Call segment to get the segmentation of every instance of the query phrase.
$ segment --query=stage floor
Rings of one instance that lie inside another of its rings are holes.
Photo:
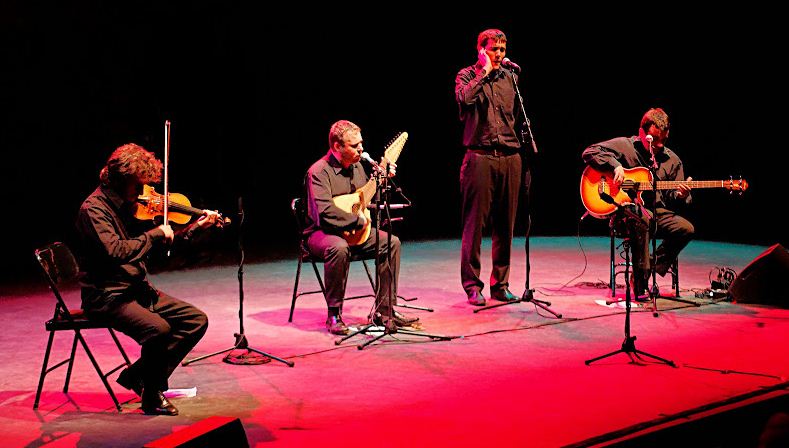
[[[172,400],[182,413],[178,417],[143,416],[133,394],[112,383],[124,405],[119,414],[81,349],[68,395],[61,392],[65,372],[62,368],[48,376],[38,412],[32,408],[47,335],[42,325],[51,315],[54,302],[43,283],[15,286],[2,297],[0,352],[0,424],[3,446],[137,447],[210,416],[240,417],[251,446],[278,444],[293,446],[339,445],[404,446],[588,446],[621,435],[693,418],[695,414],[732,404],[738,397],[786,394],[789,359],[784,352],[789,336],[789,309],[696,298],[694,293],[710,286],[709,272],[724,265],[738,272],[766,248],[694,240],[680,257],[682,297],[699,306],[658,299],[658,317],[642,306],[632,308],[630,329],[638,349],[676,362],[676,368],[647,358],[635,363],[623,352],[588,365],[583,361],[620,349],[624,338],[625,310],[616,304],[607,308],[608,238],[576,237],[531,238],[531,283],[537,299],[550,301],[560,320],[526,302],[475,313],[467,303],[459,279],[459,240],[403,242],[400,295],[419,299],[409,303],[435,311],[402,310],[420,316],[425,332],[454,337],[447,342],[406,335],[388,336],[361,351],[356,346],[368,338],[360,335],[338,346],[324,327],[326,306],[320,294],[300,297],[292,324],[287,321],[296,266],[294,259],[245,266],[244,330],[252,347],[295,362],[293,369],[276,361],[264,365],[242,366],[223,363],[221,354],[176,370],[170,385],[176,388],[197,387],[197,396]],[[172,272],[151,276],[154,285],[207,311],[210,321],[208,332],[189,357],[211,353],[232,346],[239,327],[237,267],[231,266]],[[518,295],[524,290],[525,273],[524,240],[516,238],[510,288]],[[120,362],[106,333],[86,332],[102,366]],[[364,324],[372,299],[346,301],[344,316],[348,324]],[[370,289],[360,264],[353,263],[348,295],[367,293]],[[318,287],[311,269],[305,265],[302,275],[304,288]],[[490,241],[483,246],[483,276],[490,272]],[[55,346],[64,357],[72,342],[62,333]],[[120,335],[129,354],[136,357],[140,350],[130,338]],[[670,293],[669,277],[659,279],[662,293]]]

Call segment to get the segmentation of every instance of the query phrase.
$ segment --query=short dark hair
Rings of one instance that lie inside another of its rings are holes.
[[[645,113],[642,118],[640,127],[644,132],[648,132],[650,127],[653,125],[662,131],[667,131],[669,128],[669,118],[665,111],[661,108],[652,108]]]
[[[332,125],[329,132],[329,147],[332,148],[335,142],[340,143],[344,143],[344,136],[348,131],[360,132],[360,127],[357,125],[347,120],[339,120]]]
[[[498,41],[506,42],[507,40],[506,36],[501,30],[497,29],[488,29],[481,32],[478,37],[477,42],[477,50],[479,51],[487,45],[487,41],[491,39]]]

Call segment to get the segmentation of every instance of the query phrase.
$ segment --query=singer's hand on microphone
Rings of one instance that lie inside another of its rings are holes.
[[[614,176],[613,180],[616,185],[621,185],[624,180],[625,176],[624,175],[624,168],[620,165],[615,168],[613,172]]]

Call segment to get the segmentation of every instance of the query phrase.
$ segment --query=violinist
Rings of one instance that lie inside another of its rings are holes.
[[[135,221],[134,216],[138,198],[146,184],[160,182],[163,164],[150,152],[135,144],[125,144],[114,151],[100,173],[100,185],[81,205],[76,223],[77,231],[81,245],[80,256],[82,295],[82,307],[89,318],[105,323],[131,337],[141,345],[141,357],[128,368],[122,371],[117,380],[119,384],[141,396],[141,409],[145,414],[160,415],[178,415],[178,410],[162,393],[169,388],[168,379],[178,365],[206,332],[208,322],[206,314],[194,306],[155,289],[148,280],[144,258],[154,247],[192,239],[195,233],[216,225],[219,216],[217,212],[207,210],[192,224],[177,232],[167,223],[145,230],[139,228],[142,221]]]

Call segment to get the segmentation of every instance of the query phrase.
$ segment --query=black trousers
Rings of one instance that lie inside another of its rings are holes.
[[[480,256],[483,227],[490,225],[492,242],[492,268],[490,278],[490,290],[508,287],[510,267],[511,249],[522,179],[528,182],[530,178],[528,170],[522,177],[522,159],[520,154],[502,155],[490,155],[467,151],[460,170],[460,183],[462,199],[462,216],[461,279],[463,287],[467,294],[476,289],[482,290],[484,283],[480,277],[481,265]]]
[[[657,238],[662,238],[662,242],[656,249],[654,256],[655,269],[657,274],[664,276],[676,258],[692,239],[695,231],[694,226],[687,219],[668,209],[657,207],[656,215]],[[630,225],[628,230],[633,241],[632,246],[634,273],[637,279],[646,279],[651,268],[649,230],[651,215],[649,211],[641,207],[642,220],[646,223],[646,227]]]
[[[309,235],[306,242],[311,256],[324,262],[324,278],[327,306],[342,309],[350,266],[353,256],[359,259],[369,257],[374,258],[376,251],[375,228],[367,241],[360,245],[350,247],[344,238],[318,230]],[[378,271],[379,282],[376,300],[376,308],[383,315],[387,315],[397,299],[397,282],[399,277],[400,261],[400,240],[396,235],[391,236],[391,270],[387,255],[387,232],[379,231],[380,244],[378,255]],[[390,286],[394,293],[389,297]]]
[[[146,390],[166,391],[169,387],[168,380],[175,369],[205,334],[209,322],[205,313],[193,305],[147,286],[138,288],[132,292],[110,297],[99,307],[85,308],[88,317],[109,323],[113,328],[131,337],[142,346],[140,358],[129,369],[132,380],[140,380]]]

